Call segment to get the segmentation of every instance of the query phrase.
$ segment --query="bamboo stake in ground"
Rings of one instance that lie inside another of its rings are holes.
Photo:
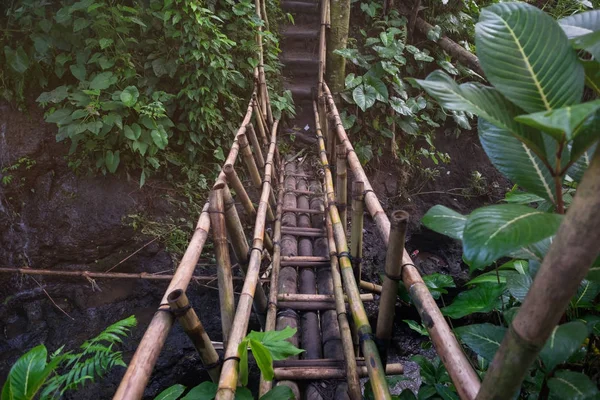
[[[326,156],[324,139],[321,130],[317,131],[321,162],[325,170],[325,176],[326,190],[329,208],[329,215],[334,228],[334,235],[341,272],[355,326],[358,332],[363,353],[367,361],[367,366],[374,395],[376,399],[391,399],[384,371],[372,333],[364,306],[360,298],[359,290],[352,270],[346,238],[346,231],[342,225],[338,211],[335,205],[336,201],[332,176]],[[318,119],[317,104],[313,102],[315,118]]]
[[[209,210],[212,228],[215,253],[218,267],[218,281],[222,331],[224,347],[226,345],[233,320],[235,311],[235,303],[232,278],[231,263],[229,255],[223,197],[223,189],[219,189],[211,191],[209,203]]]
[[[214,347],[200,320],[194,310],[190,305],[186,294],[180,288],[171,292],[167,297],[171,311],[176,317],[185,332],[193,343],[200,356],[201,360],[213,382],[218,382],[221,368],[219,361],[219,356]]]
[[[336,155],[337,159],[336,168],[336,194],[337,206],[340,211],[340,218],[345,231],[347,228],[347,179],[346,156],[346,150],[345,145],[341,144],[336,147]]]
[[[141,399],[148,381],[173,322],[173,318],[168,312],[157,312],[152,319],[132,359],[113,399],[122,400]],[[168,294],[177,289],[186,290],[207,238],[210,225],[210,220],[208,212],[208,204],[206,204],[200,217],[195,231],[173,278],[166,291],[160,304],[166,304]],[[168,309],[161,305],[160,310]]]
[[[258,282],[261,262],[267,210],[269,195],[271,188],[271,180],[272,166],[276,144],[276,138],[278,121],[275,121],[273,133],[266,162],[264,180],[255,225],[251,254],[246,279],[238,302],[238,306],[225,354],[225,360],[223,366],[218,390],[216,396],[216,400],[234,400],[238,379],[238,346],[246,334],[254,296]]]
[[[415,304],[428,331],[435,347],[462,399],[474,399],[480,387],[479,378],[464,353],[461,347],[423,281],[418,271],[414,266],[408,253],[404,251],[402,258],[404,264],[403,273],[403,282]],[[343,127],[340,116],[328,86],[324,83],[323,90],[334,123],[334,127],[340,143],[346,144],[348,164],[355,179],[365,182],[365,205],[375,223],[382,238],[387,247],[389,242],[390,222],[377,198],[362,166]]]
[[[387,352],[392,335],[392,331],[395,311],[395,307],[398,290],[398,283],[402,278],[402,270],[403,266],[402,257],[404,250],[406,231],[409,215],[403,211],[396,211],[392,213],[390,237],[386,256],[385,269],[385,273],[377,321],[376,334],[378,341],[379,350],[382,357],[384,367],[387,362]]]
[[[570,300],[576,293],[581,281],[587,274],[590,267],[600,254],[600,195],[600,149],[597,149],[590,165],[577,189],[576,195],[559,229],[524,301],[503,340],[486,375],[477,399],[510,399],[519,388],[527,372],[565,312]]]
[[[363,237],[364,221],[364,210],[363,206],[364,194],[364,182],[359,181],[355,181],[353,185],[352,198],[352,219],[351,242],[351,248],[352,264],[355,278],[357,282],[361,282],[361,288],[362,286],[361,278],[362,260]]]

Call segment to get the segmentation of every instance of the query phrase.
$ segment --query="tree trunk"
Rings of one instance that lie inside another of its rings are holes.
[[[331,26],[329,34],[327,38],[326,80],[333,94],[336,95],[344,89],[345,71],[345,59],[339,55],[333,54],[334,50],[345,49],[347,44],[349,28],[350,12],[350,0],[330,0],[331,14]]]

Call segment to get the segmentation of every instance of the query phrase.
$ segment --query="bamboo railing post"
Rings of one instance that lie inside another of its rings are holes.
[[[353,185],[352,198],[352,218],[351,241],[351,252],[353,269],[356,282],[361,282],[361,277],[363,245],[364,213],[363,203],[364,197],[364,182],[359,181],[355,181]]]
[[[234,400],[238,379],[238,365],[239,361],[238,346],[245,336],[248,328],[249,319],[252,308],[254,296],[259,279],[259,275],[262,257],[263,244],[269,195],[271,188],[272,166],[276,145],[278,121],[275,121],[273,133],[266,161],[265,174],[254,229],[254,235],[246,278],[239,299],[237,308],[225,354],[225,358],[216,396],[216,400]]]
[[[379,349],[384,367],[387,362],[387,352],[392,335],[396,301],[398,290],[398,283],[402,278],[402,270],[403,266],[402,255],[404,251],[407,224],[409,216],[405,211],[396,211],[392,212],[390,237],[386,256],[385,269],[385,273],[377,321],[376,333]]]
[[[255,131],[253,126],[250,122],[246,127],[246,132],[252,146],[256,159],[257,164],[259,169],[264,170],[265,161],[262,152],[262,150]]]
[[[191,340],[199,354],[200,358],[210,377],[213,382],[218,382],[221,368],[219,361],[219,356],[195,311],[190,305],[188,298],[183,290],[178,289],[171,292],[167,297],[171,312],[175,316],[185,332]]]
[[[224,346],[226,345],[235,313],[235,303],[232,278],[231,263],[229,255],[223,197],[223,188],[211,191],[209,203],[209,211],[213,234],[213,239],[218,268],[218,280],[222,330]]]
[[[346,156],[346,149],[344,144],[339,144],[336,149],[337,160],[336,167],[336,194],[337,206],[340,211],[340,218],[345,231],[347,228],[347,179]]]
[[[414,266],[408,253],[404,251],[402,258],[405,266],[403,270],[403,282],[415,304],[420,315],[430,335],[431,339],[457,390],[461,399],[474,399],[480,387],[480,380],[470,363],[432,296],[423,281],[418,271]],[[333,126],[340,142],[346,145],[348,164],[355,179],[365,182],[365,205],[375,223],[382,238],[387,245],[389,241],[390,222],[382,208],[361,164],[343,127],[341,119],[330,90],[324,82],[323,91],[334,122]]]
[[[477,400],[500,399],[510,399],[519,388],[529,368],[562,318],[570,300],[576,293],[581,281],[587,274],[590,267],[600,254],[600,195],[600,147],[595,153],[590,165],[577,189],[576,196],[559,228],[525,299],[504,338],[486,374],[480,391],[477,396]]]
[[[364,306],[360,298],[359,290],[352,270],[346,238],[346,232],[341,223],[340,217],[336,206],[333,179],[326,156],[324,139],[320,129],[316,129],[318,138],[321,162],[325,170],[325,180],[329,209],[328,213],[334,228],[334,235],[341,272],[347,295],[349,300],[349,305],[360,340],[363,353],[368,361],[367,367],[375,399],[391,399],[385,375],[385,371],[381,362]],[[320,127],[319,119],[316,103],[312,102],[317,127]]]

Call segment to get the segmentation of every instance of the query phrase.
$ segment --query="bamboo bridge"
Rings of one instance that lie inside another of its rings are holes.
[[[315,127],[316,143],[301,159],[280,154],[278,149],[279,121],[273,119],[263,66],[261,37],[257,34],[260,62],[255,71],[255,85],[248,107],[186,251],[114,397],[118,400],[141,399],[170,329],[177,319],[191,338],[212,380],[218,384],[217,400],[233,399],[238,385],[239,345],[247,334],[251,313],[255,314],[264,331],[299,328],[291,342],[306,351],[300,357],[274,362],[274,382],[261,377],[259,394],[263,395],[275,385],[287,385],[298,398],[322,399],[321,382],[327,382],[332,399],[362,399],[360,377],[369,377],[376,399],[390,399],[385,375],[403,373],[403,365],[386,363],[387,346],[391,338],[398,282],[402,281],[410,294],[435,347],[462,399],[475,399],[481,383],[404,247],[407,214],[398,210],[388,218],[371,186],[344,128],[333,95],[324,79],[326,43],[330,6],[328,1],[282,1],[282,7],[295,15],[297,26],[284,28],[285,50],[282,59],[291,81],[287,82],[299,111],[297,122]],[[209,234],[213,240],[218,266],[219,295],[224,355],[218,355],[185,294]],[[387,248],[384,283],[380,286],[360,280],[364,210],[368,212]],[[363,302],[374,301],[373,293],[361,294],[360,288],[380,294],[377,329],[370,326]],[[230,249],[243,271],[243,289],[235,305]],[[240,203],[246,218],[255,220],[250,242],[245,233],[235,203]],[[260,197],[252,198],[238,173],[243,168]],[[266,19],[264,1],[255,0],[258,17]],[[347,231],[349,218],[352,226],[351,235]],[[347,187],[352,187],[350,205]],[[349,171],[354,180],[348,182]]]

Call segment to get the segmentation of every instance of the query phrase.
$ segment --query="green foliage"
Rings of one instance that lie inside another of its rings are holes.
[[[46,347],[42,344],[34,348],[21,357],[13,366],[2,389],[1,400],[24,400],[33,399],[43,387],[41,399],[60,398],[67,390],[76,390],[89,381],[93,382],[97,377],[101,377],[114,366],[126,366],[122,359],[122,353],[113,349],[114,344],[122,343],[122,338],[127,336],[131,328],[136,325],[136,318],[132,316],[110,326],[98,335],[81,345],[81,352],[77,353],[69,352],[62,354],[62,347],[49,356],[49,361]]]
[[[25,104],[25,93],[41,93],[37,100],[46,110],[46,121],[58,125],[57,141],[70,140],[73,168],[85,166],[103,173],[114,173],[122,165],[141,169],[140,184],[154,171],[171,164],[167,152],[181,153],[187,161],[212,157],[213,151],[229,144],[222,132],[234,131],[237,121],[230,115],[241,115],[252,89],[251,84],[257,49],[255,34],[263,22],[257,18],[252,1],[217,0],[205,8],[190,0],[162,0],[115,2],[104,0],[67,0],[58,5],[36,0],[21,0],[3,8],[7,16],[0,40],[4,51],[0,56],[0,79],[3,98]],[[264,31],[266,68],[272,73],[277,72],[278,39],[272,32]],[[276,97],[276,111],[289,110],[290,105]]]
[[[21,157],[13,164],[3,168],[0,171],[2,174],[0,182],[3,186],[8,186],[13,182],[14,178],[13,173],[17,172],[22,169],[29,170],[36,165],[36,161],[28,157]]]

